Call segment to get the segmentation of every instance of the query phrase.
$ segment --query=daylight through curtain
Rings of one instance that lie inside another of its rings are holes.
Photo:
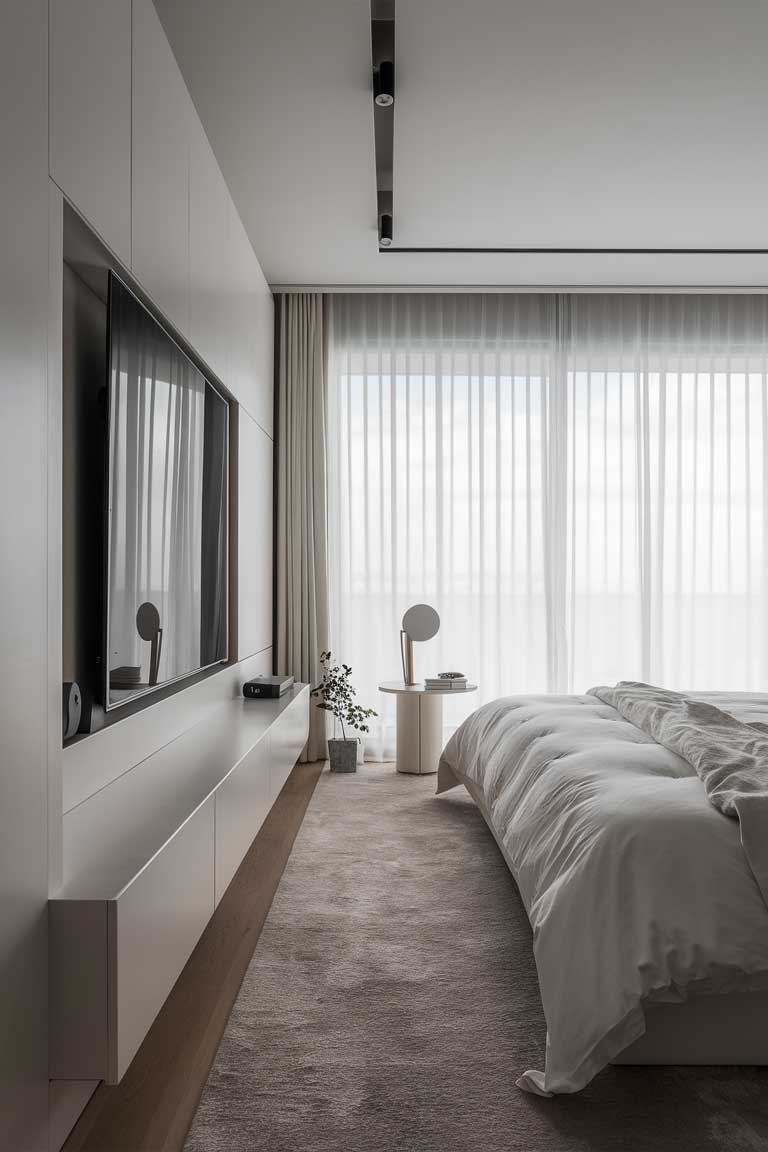
[[[366,744],[368,755],[392,756],[394,733],[392,705],[376,692],[378,681],[400,676],[398,630],[403,611],[411,602],[428,601],[441,613],[439,637],[416,649],[417,677],[443,670],[461,670],[480,683],[480,694],[446,702],[447,730],[480,701],[517,692],[579,692],[598,682],[640,678],[679,688],[765,689],[768,684],[766,633],[768,601],[768,399],[766,394],[768,304],[762,295],[373,295],[331,296],[328,389],[328,502],[332,645],[354,668],[360,699],[383,713]]]
[[[160,337],[151,319],[141,314],[128,299],[120,298],[120,324],[114,334],[111,423],[110,488],[112,503],[110,522],[110,593],[109,654],[110,668],[141,667],[144,681],[149,677],[149,650],[136,628],[137,607],[148,600],[157,608],[163,634],[158,679],[171,680],[201,665],[201,632],[189,622],[201,620],[202,490],[204,447],[205,381],[173,343]]]

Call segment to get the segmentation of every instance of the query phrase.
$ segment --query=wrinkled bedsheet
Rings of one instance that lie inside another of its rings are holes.
[[[579,1091],[606,1064],[645,1031],[643,1000],[682,1000],[688,995],[768,989],[768,909],[741,845],[739,824],[709,804],[702,782],[691,765],[593,695],[504,697],[476,710],[453,735],[443,751],[438,771],[438,793],[464,782],[481,809],[516,880],[533,929],[533,944],[547,1029],[545,1069],[523,1071],[518,1086],[543,1095]],[[768,722],[768,695],[697,693],[695,698],[707,701],[747,723]]]
[[[589,693],[615,708],[622,716],[662,745],[681,756],[698,774],[710,803],[724,814],[738,819],[742,846],[764,899],[768,903],[768,729],[763,722],[744,722],[711,702],[643,683],[621,682],[615,686],[591,688]]]

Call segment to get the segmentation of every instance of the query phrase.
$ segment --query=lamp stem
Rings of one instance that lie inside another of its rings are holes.
[[[413,651],[413,642],[410,636],[406,632],[402,632],[400,637],[404,637],[404,683],[412,686],[415,682],[414,674]]]

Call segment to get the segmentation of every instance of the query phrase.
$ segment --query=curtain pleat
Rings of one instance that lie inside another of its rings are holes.
[[[768,408],[766,393],[768,302],[764,296],[686,295],[340,294],[329,297],[328,412],[330,631],[332,647],[353,667],[361,701],[381,711],[367,742],[368,755],[390,758],[394,750],[394,716],[377,683],[400,676],[399,631],[403,610],[419,600],[433,603],[443,620],[436,640],[416,648],[417,677],[447,669],[462,671],[480,683],[480,695],[446,701],[447,731],[479,702],[509,693],[582,691],[594,683],[634,677],[682,688],[766,688],[768,658],[757,639],[768,616]]]
[[[322,294],[302,293],[277,297],[278,321],[276,591],[275,661],[277,670],[314,685],[320,680],[320,653],[328,648],[326,470],[326,410],[325,331]],[[310,712],[310,732],[303,759],[313,761],[327,756],[326,715],[313,707]],[[350,438],[347,448],[351,454],[353,442]]]
[[[119,303],[120,319],[114,339],[110,479],[111,483],[109,669],[127,666],[141,668],[141,681],[149,679],[149,648],[137,633],[136,618],[137,607],[148,600],[158,609],[163,635],[158,680],[174,679],[200,666],[200,630],[189,627],[189,621],[201,619],[202,489],[205,382],[173,344],[160,337],[152,321],[121,296]]]

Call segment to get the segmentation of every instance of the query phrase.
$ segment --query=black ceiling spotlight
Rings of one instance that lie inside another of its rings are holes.
[[[374,84],[375,104],[380,107],[391,107],[394,102],[394,64],[392,60],[382,60],[374,71]]]
[[[371,0],[371,54],[368,66],[372,66],[374,104],[373,111],[374,147],[377,199],[376,217],[378,221],[379,253],[393,254],[408,253],[466,253],[556,255],[594,254],[627,255],[768,255],[767,248],[583,247],[553,247],[529,245],[448,246],[393,245],[394,136],[394,94],[396,51],[395,20],[397,0]],[[374,214],[370,218],[371,236],[373,231]]]
[[[393,158],[395,54],[395,0],[371,0],[371,58],[374,102],[373,106],[374,146],[377,200],[375,217],[378,223],[378,251],[393,251]]]
[[[379,245],[382,247],[391,247],[393,236],[393,219],[391,213],[386,212],[381,214],[380,218],[379,237]]]

